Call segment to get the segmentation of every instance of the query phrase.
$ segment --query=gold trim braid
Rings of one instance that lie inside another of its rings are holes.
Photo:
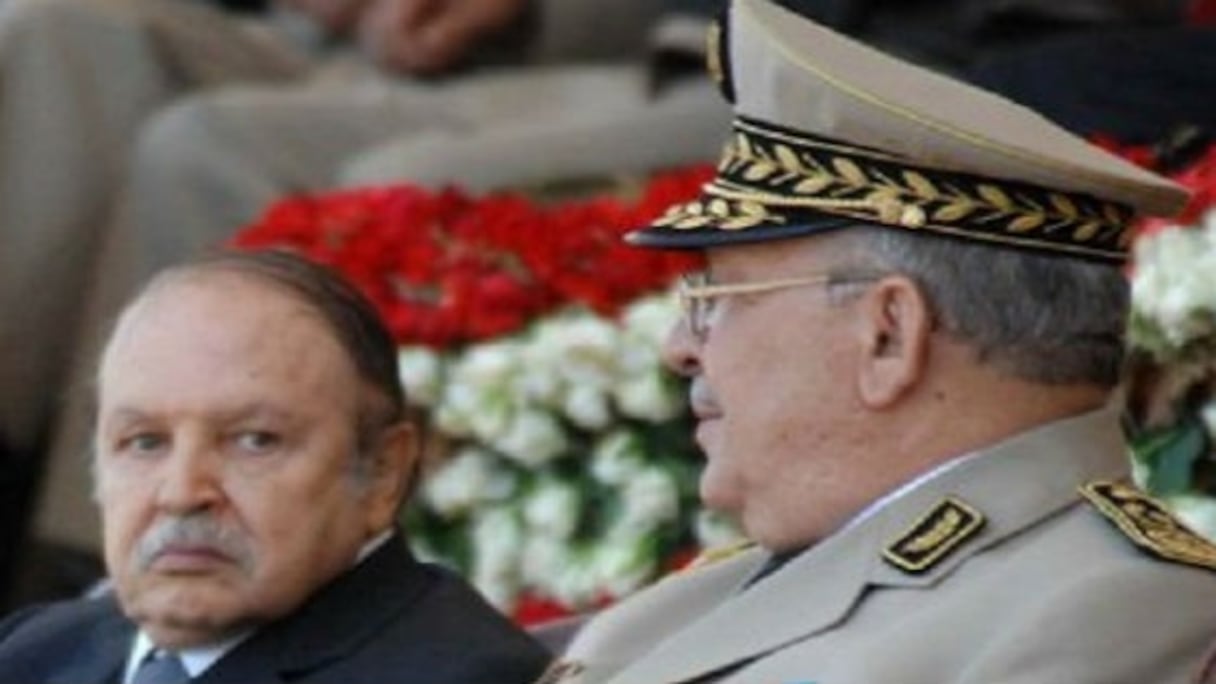
[[[1044,251],[1064,253],[1111,261],[1122,261],[1126,255],[1131,208],[1082,194],[1056,191],[1021,182],[1000,180],[915,165],[891,154],[825,138],[817,138],[755,120],[738,118],[719,164],[717,177],[705,186],[699,199],[673,207],[653,224],[652,230],[686,233],[717,231],[738,232],[776,226],[795,226],[822,222],[825,214],[913,230],[921,230]]]

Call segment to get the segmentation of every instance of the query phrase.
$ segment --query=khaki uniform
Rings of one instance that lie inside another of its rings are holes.
[[[545,681],[585,684],[1179,684],[1192,679],[1216,630],[1216,547],[1180,526],[1159,504],[1125,483],[1128,459],[1114,408],[1077,415],[1069,393],[1109,382],[1103,372],[1053,386],[1004,368],[1044,406],[1000,405],[1003,383],[969,375],[984,357],[952,362],[932,339],[904,395],[871,404],[843,396],[842,434],[818,442],[849,450],[870,437],[884,451],[853,466],[864,470],[903,459],[934,464],[808,549],[777,567],[758,549],[669,578],[590,621]],[[1121,287],[1114,269],[1125,260],[1132,216],[1177,211],[1186,196],[1176,185],[1104,152],[1010,101],[877,53],[769,0],[733,0],[727,18],[710,32],[709,70],[734,108],[735,122],[717,171],[696,200],[681,204],[628,237],[635,245],[709,251],[709,264],[745,264],[720,283],[685,287],[686,302],[796,284],[775,243],[863,226],[908,233],[907,250],[934,239],[970,242],[971,269],[991,255],[996,281],[1014,299],[1040,285],[1011,275],[1005,257],[1019,250],[1032,263],[1055,259],[1108,265],[1102,285],[1068,281],[1097,301],[1092,335],[1113,336],[1121,326]],[[739,402],[715,404],[714,384],[740,380],[730,373],[772,372],[738,369],[766,314],[757,308],[749,325],[689,317],[673,337],[668,357],[691,378],[699,410],[711,419],[741,411],[747,417],[719,428],[765,421]],[[836,332],[823,333],[829,352],[814,349],[820,331],[804,329],[809,348],[789,351],[787,363],[855,363],[858,385],[867,384],[882,350],[835,346]],[[1082,330],[1045,331],[1024,353],[1052,360],[1039,346],[1093,343]],[[928,404],[934,391],[985,396],[974,405]],[[732,439],[720,434],[712,458],[749,460]],[[721,252],[749,242],[774,248],[723,262]],[[794,470],[822,455],[782,453],[784,467]],[[851,311],[840,325],[870,326],[877,314]],[[837,481],[848,487],[847,456],[834,453]],[[904,344],[898,323],[890,336],[871,334],[867,342]],[[933,421],[939,441],[919,442],[924,420]],[[800,427],[770,419],[767,429],[782,435]],[[868,290],[865,301],[895,309],[894,301]],[[1026,299],[1040,308],[1054,303],[1040,292]],[[851,353],[873,355],[863,364],[844,358]],[[851,258],[841,256],[835,266],[846,275]],[[789,248],[799,254],[814,247],[804,241]],[[985,446],[964,456],[960,444]]]
[[[919,484],[751,585],[747,584],[768,557],[758,548],[669,578],[590,622],[546,681],[585,684],[662,684],[679,682],[861,684],[1165,684],[1190,682],[1216,628],[1216,550],[1181,530],[1169,533],[1162,519],[1134,515],[1142,506],[1118,488],[1090,494],[1098,502],[1122,502],[1110,512],[1122,524],[1156,530],[1172,543],[1153,550],[1142,548],[1077,491],[1083,483],[1122,477],[1127,462],[1118,427],[1111,412],[1097,412],[1055,423],[990,447]],[[1161,559],[1157,553],[1185,555],[1192,563]]]

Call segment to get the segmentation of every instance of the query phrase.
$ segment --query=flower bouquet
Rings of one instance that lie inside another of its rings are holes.
[[[1174,177],[1193,191],[1192,201],[1175,222],[1153,221],[1136,244],[1132,289],[1132,308],[1129,328],[1130,352],[1127,419],[1133,454],[1133,475],[1139,485],[1165,501],[1192,529],[1216,540],[1216,427],[1216,146],[1211,146]]]
[[[524,622],[534,622],[616,599],[695,554],[699,546],[728,542],[737,534],[728,522],[698,508],[695,483],[699,469],[682,383],[663,369],[658,350],[678,311],[669,287],[678,275],[699,265],[695,256],[629,248],[620,238],[673,204],[690,199],[713,172],[708,167],[658,174],[629,199],[610,196],[545,205],[516,192],[473,198],[453,187],[434,192],[407,185],[286,198],[234,238],[237,247],[286,247],[341,271],[374,302],[399,342],[402,379],[411,403],[426,416],[429,428],[423,478],[403,520],[417,553],[461,570],[491,601]]]

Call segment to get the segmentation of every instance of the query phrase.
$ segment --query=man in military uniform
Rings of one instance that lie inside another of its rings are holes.
[[[1119,377],[1127,287],[1120,273],[1135,213],[1170,214],[1186,197],[1176,186],[1095,149],[1026,109],[993,95],[883,56],[766,0],[735,0],[715,37],[710,64],[737,116],[717,177],[697,201],[676,207],[631,239],[640,246],[704,250],[707,269],[684,285],[685,314],[665,349],[669,364],[690,379],[697,440],[708,457],[700,491],[709,506],[735,514],[756,547],[671,577],[589,622],[544,681],[649,684],[684,682],[859,684],[1158,684],[1190,681],[1216,628],[1216,548],[1179,525],[1160,505],[1127,483],[1127,460],[1110,394]]]

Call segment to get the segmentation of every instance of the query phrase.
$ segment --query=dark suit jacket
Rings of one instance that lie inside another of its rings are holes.
[[[360,564],[318,592],[297,613],[265,626],[214,664],[196,680],[199,684],[274,682],[406,682],[410,684],[525,684],[537,678],[550,660],[545,650],[485,603],[466,583],[446,571],[414,560],[399,537],[395,537]],[[137,627],[122,615],[113,597],[60,603],[21,612],[0,623],[0,684],[98,684],[119,682]]]

